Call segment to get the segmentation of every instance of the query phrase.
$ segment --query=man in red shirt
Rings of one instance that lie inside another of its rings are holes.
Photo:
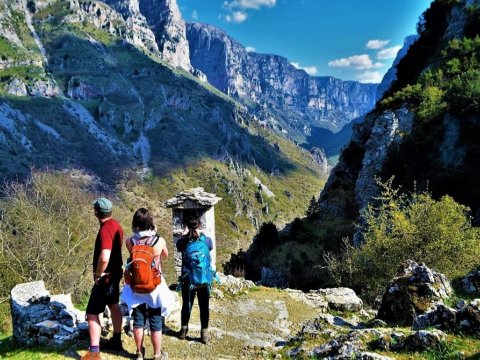
[[[117,221],[112,218],[112,204],[107,198],[100,198],[95,200],[93,204],[95,215],[99,221],[100,228],[96,238],[93,260],[93,275],[94,283],[86,311],[89,326],[90,344],[89,351],[80,359],[85,360],[100,359],[100,348],[101,326],[99,318],[99,314],[104,312],[106,306],[110,307],[114,332],[113,337],[105,344],[112,350],[122,351],[123,350],[121,341],[122,315],[119,305],[119,284],[123,274],[122,263],[123,229]]]

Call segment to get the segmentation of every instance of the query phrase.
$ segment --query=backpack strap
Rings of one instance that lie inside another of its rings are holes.
[[[132,246],[135,246],[136,245],[136,241],[134,240],[134,236],[133,236],[131,237],[130,238],[130,242]]]
[[[158,242],[160,238],[157,234],[154,236],[154,239],[150,246],[154,247]]]
[[[138,240],[134,240],[135,238],[135,236],[130,237],[130,241],[132,246],[139,244],[142,239],[145,239],[144,245],[147,245],[153,247],[157,244],[160,238],[156,233],[156,235],[149,237],[136,238]],[[150,241],[150,240],[153,236],[153,241]]]

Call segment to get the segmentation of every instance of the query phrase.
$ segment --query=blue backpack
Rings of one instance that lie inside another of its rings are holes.
[[[183,275],[188,277],[190,285],[190,289],[201,287],[210,287],[215,276],[214,272],[211,268],[211,260],[210,251],[206,242],[206,238],[204,234],[200,234],[199,240],[194,241],[190,241],[186,246],[184,254],[184,271],[187,272]]]

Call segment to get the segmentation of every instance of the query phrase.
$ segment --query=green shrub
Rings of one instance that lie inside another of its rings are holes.
[[[436,54],[436,61],[432,61],[435,66],[419,75],[416,83],[408,84],[387,96],[379,104],[379,108],[384,109],[406,105],[422,120],[427,120],[442,116],[446,111],[459,115],[467,113],[477,113],[480,109],[479,99],[480,95],[480,38],[477,34],[474,38],[452,39],[440,54]]]
[[[450,88],[448,94],[448,99],[451,107],[457,114],[470,113],[478,113],[480,110],[480,70],[476,69],[470,69],[451,81]]]
[[[364,239],[364,244],[356,248],[345,242],[342,254],[336,256],[328,253],[325,258],[329,270],[338,283],[353,287],[370,300],[382,292],[402,262],[409,259],[424,263],[435,270],[443,273],[451,279],[456,277],[463,276],[480,263],[477,255],[480,251],[480,231],[470,225],[469,208],[455,202],[451,197],[445,196],[438,200],[433,199],[428,193],[399,194],[398,189],[392,189],[391,180],[385,184],[377,205],[371,205],[362,213],[366,223],[361,228]]]
[[[444,91],[436,86],[427,86],[423,91],[422,98],[417,114],[420,119],[429,119],[434,118],[443,114],[447,108],[447,104],[444,99]]]

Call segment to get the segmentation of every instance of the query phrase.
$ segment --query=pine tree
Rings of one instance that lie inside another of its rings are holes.
[[[312,196],[305,214],[307,216],[305,217],[311,218],[317,215],[318,209],[318,202],[315,197],[316,196]]]

